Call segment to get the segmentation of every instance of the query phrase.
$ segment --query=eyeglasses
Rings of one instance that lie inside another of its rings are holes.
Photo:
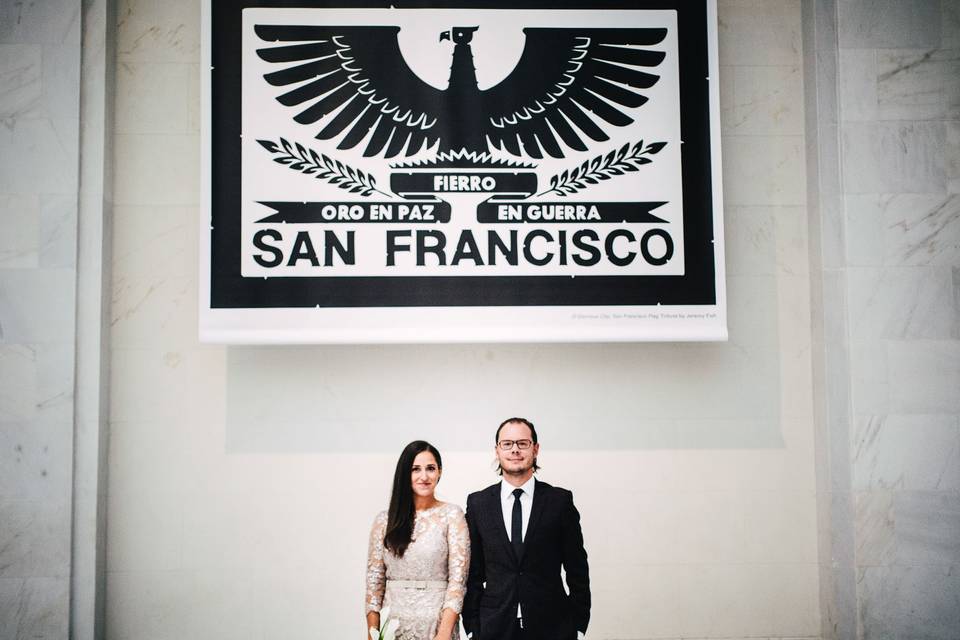
[[[511,450],[515,445],[520,450],[528,450],[533,444],[532,440],[525,439],[523,440],[502,440],[497,443],[498,447],[502,450],[507,451]]]

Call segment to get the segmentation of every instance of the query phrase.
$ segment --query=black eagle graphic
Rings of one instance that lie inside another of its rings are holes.
[[[442,91],[421,80],[406,64],[397,41],[400,26],[348,26],[256,25],[256,35],[273,46],[257,49],[260,58],[281,68],[263,76],[270,85],[288,90],[276,98],[283,105],[300,109],[293,119],[304,125],[321,123],[317,139],[330,140],[342,135],[337,148],[350,149],[366,141],[363,156],[410,156],[439,142],[439,153],[463,152],[483,154],[492,146],[518,156],[563,158],[565,146],[577,151],[586,151],[585,137],[597,142],[609,140],[603,125],[626,126],[634,121],[624,110],[638,107],[648,100],[640,91],[652,87],[660,77],[652,72],[664,59],[664,52],[644,48],[659,44],[666,37],[666,28],[524,28],[525,43],[522,55],[509,76],[489,89],[479,90],[470,42],[477,27],[458,27],[442,33],[439,41],[452,40],[454,46],[448,88]]]

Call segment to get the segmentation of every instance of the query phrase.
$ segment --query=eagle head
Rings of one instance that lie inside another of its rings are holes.
[[[441,32],[440,37],[440,41],[447,40],[451,40],[456,44],[469,44],[473,38],[473,33],[477,31],[479,27],[455,27],[447,31]]]

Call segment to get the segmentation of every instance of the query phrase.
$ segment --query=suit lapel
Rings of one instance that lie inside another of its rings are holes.
[[[539,520],[544,510],[548,498],[546,489],[551,485],[535,480],[535,485],[530,517],[528,522],[526,534],[524,538],[524,554],[527,547],[527,543],[533,539],[532,535]]]
[[[501,499],[501,484],[499,483],[490,488],[487,498],[487,508],[488,516],[493,523],[493,528],[497,531],[496,536],[504,550],[505,555],[518,561],[514,552],[507,533],[503,515]]]

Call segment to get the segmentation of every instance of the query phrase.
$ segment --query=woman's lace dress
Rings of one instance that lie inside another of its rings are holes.
[[[460,614],[465,593],[470,553],[469,535],[463,511],[456,505],[442,503],[416,513],[412,539],[403,556],[398,557],[384,547],[383,541],[387,522],[387,512],[381,512],[374,520],[369,542],[366,589],[366,612],[378,612],[384,607],[390,607],[390,618],[397,618],[400,624],[397,633],[397,640],[431,640],[435,637],[443,608],[448,608]],[[459,623],[454,629],[452,636],[455,640],[459,638]]]

